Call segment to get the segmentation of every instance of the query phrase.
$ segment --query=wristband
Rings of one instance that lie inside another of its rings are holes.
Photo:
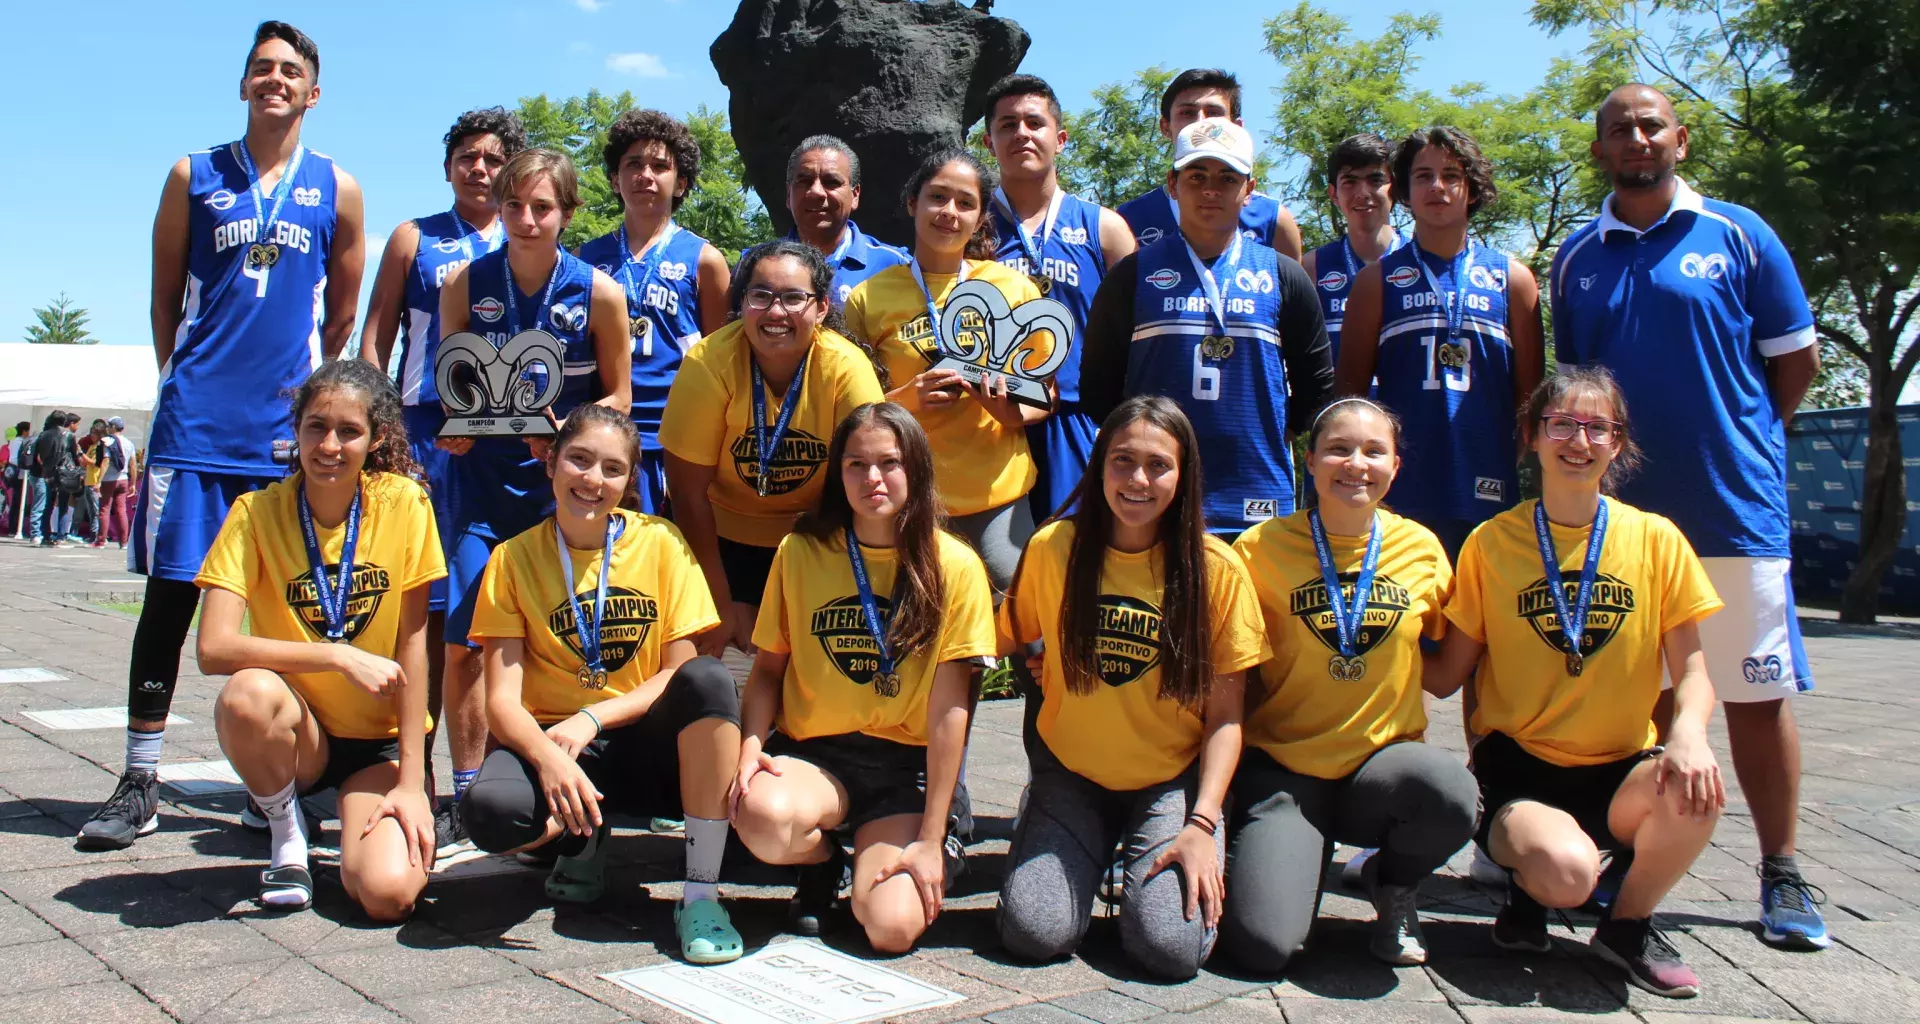
[[[586,716],[596,725],[596,737],[604,731],[604,727],[598,718],[589,709],[582,707],[578,713]]]
[[[1216,820],[1210,819],[1198,812],[1192,812],[1186,819],[1187,824],[1197,827],[1210,836],[1217,834],[1218,824]]]

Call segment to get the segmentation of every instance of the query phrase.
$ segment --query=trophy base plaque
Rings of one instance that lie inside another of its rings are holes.
[[[1038,381],[1011,374],[1004,374],[1009,396],[1015,401],[1035,408],[1049,409],[1053,406],[1046,386]],[[951,370],[957,372],[971,385],[978,387],[982,379],[995,373],[976,364],[953,357],[947,357],[935,363],[933,370]]]
[[[526,416],[474,417],[449,417],[439,433],[440,437],[454,438],[459,437],[553,437],[557,432],[554,424],[544,415]]]

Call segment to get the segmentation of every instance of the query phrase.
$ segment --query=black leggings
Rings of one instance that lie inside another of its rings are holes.
[[[130,721],[164,722],[168,714],[179,674],[181,652],[200,597],[200,590],[194,583],[150,576],[147,581],[143,605],[133,639],[128,678],[129,691],[128,708]]]
[[[682,817],[677,736],[693,723],[712,718],[739,724],[737,690],[730,671],[716,658],[701,656],[682,665],[646,713],[634,723],[604,731],[578,754],[578,764],[603,795],[602,814],[610,811],[669,818]],[[474,845],[488,853],[524,848],[544,836],[551,812],[534,764],[517,752],[502,747],[490,753],[458,806]]]

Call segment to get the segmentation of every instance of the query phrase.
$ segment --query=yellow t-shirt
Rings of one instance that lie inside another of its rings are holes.
[[[1107,550],[1101,576],[1100,629],[1095,643],[1103,684],[1087,695],[1074,694],[1067,688],[1061,657],[1061,616],[1065,595],[1065,575],[1075,524],[1063,519],[1038,530],[1026,548],[1019,576],[998,614],[1000,633],[1018,646],[1042,639],[1045,644],[1041,685],[1045,699],[1036,726],[1047,747],[1065,767],[1110,790],[1132,790],[1166,781],[1182,773],[1198,755],[1204,732],[1203,719],[1176,702],[1161,697],[1160,635],[1164,556],[1160,546],[1138,554]],[[1208,538],[1207,584],[1213,670],[1218,675],[1249,669],[1271,658],[1254,589],[1238,556],[1222,542]]]
[[[677,528],[664,519],[624,510],[618,513],[627,525],[615,544],[604,621],[595,605],[603,552],[569,549],[580,606],[601,622],[602,661],[609,674],[604,690],[584,688],[576,676],[583,663],[578,628],[557,557],[558,540],[552,517],[500,545],[491,556],[482,579],[469,636],[473,639],[524,637],[522,703],[542,725],[562,721],[585,707],[632,691],[660,669],[666,644],[705,631],[720,621],[696,559]]]
[[[1006,504],[1026,494],[1038,478],[1023,429],[1002,424],[974,399],[965,396],[944,408],[917,410],[916,416],[930,438],[939,492],[950,513],[963,516]],[[899,389],[942,359],[930,326],[925,299],[908,266],[895,266],[875,275],[854,289],[842,308],[849,333],[873,347],[889,373],[891,388]],[[966,261],[967,277],[993,283],[1013,306],[1041,297],[1030,280],[994,261]],[[926,282],[940,308],[959,281],[958,275],[926,274]],[[1024,364],[1037,365],[1052,352],[1052,332],[1040,331]]]
[[[1488,647],[1477,677],[1478,707],[1472,721],[1473,731],[1506,733],[1532,755],[1562,767],[1614,762],[1653,746],[1657,737],[1650,715],[1660,692],[1663,671],[1662,638],[1667,631],[1724,607],[1685,538],[1669,520],[1608,498],[1609,521],[1582,639],[1585,669],[1578,678],[1567,673],[1564,640],[1542,566],[1532,518],[1536,501],[1527,501],[1483,523],[1469,537],[1461,552],[1454,591],[1445,611],[1452,624]],[[1575,598],[1591,527],[1572,528],[1550,525],[1569,607]]]
[[[901,685],[895,695],[878,694],[871,684],[879,665],[843,540],[824,542],[805,534],[789,534],[775,554],[752,640],[761,649],[790,655],[783,680],[778,729],[794,740],[856,732],[917,747],[928,744],[927,705],[938,663],[993,655],[997,648],[990,591],[983,563],[966,543],[943,531],[937,537],[943,591],[941,625],[936,641],[895,662]],[[897,568],[894,550],[863,546],[861,550],[883,624],[890,622],[890,600]]]
[[[718,535],[739,543],[773,548],[788,533],[796,516],[814,506],[824,482],[835,474],[822,470],[834,429],[856,406],[885,400],[869,359],[857,346],[834,332],[818,329],[806,363],[798,407],[772,463],[768,493],[764,498],[758,492],[759,455],[753,420],[750,345],[741,322],[737,320],[694,345],[674,376],[659,434],[661,445],[679,459],[718,469],[708,492]],[[769,432],[780,414],[786,394],[768,384],[765,427]]]
[[[202,588],[222,588],[246,599],[251,636],[281,641],[325,643],[325,623],[306,550],[298,512],[299,475],[237,497],[194,582]],[[447,575],[433,511],[425,490],[413,480],[390,472],[363,475],[361,519],[348,589],[345,643],[390,660],[395,657],[403,594]],[[338,673],[281,673],[305,701],[327,734],[340,738],[375,739],[398,734],[398,701],[372,695]],[[325,570],[329,582],[337,582],[345,522],[329,529],[316,525],[316,538],[328,563]]]
[[[95,441],[83,449],[94,459],[93,465],[84,466],[84,485],[90,488],[99,488],[110,456],[103,441]]]
[[[1443,607],[1452,583],[1452,570],[1438,539],[1421,524],[1381,509],[1376,528],[1382,530],[1380,556],[1356,647],[1365,669],[1359,680],[1335,680],[1329,661],[1339,654],[1338,632],[1327,597],[1305,510],[1257,525],[1242,534],[1233,547],[1247,565],[1260,605],[1273,655],[1250,680],[1246,744],[1263,750],[1290,771],[1325,779],[1345,778],[1380,748],[1397,741],[1422,739],[1427,725],[1421,689],[1421,636],[1438,639],[1445,631]],[[1351,602],[1368,539],[1330,535],[1328,541],[1345,600]]]

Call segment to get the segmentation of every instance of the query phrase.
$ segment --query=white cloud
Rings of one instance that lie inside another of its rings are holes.
[[[646,78],[662,78],[669,77],[669,73],[661,59],[657,55],[641,52],[608,54],[606,65],[608,69],[621,73]]]
[[[587,13],[597,13],[608,5],[607,0],[573,0],[574,5],[579,9]]]

